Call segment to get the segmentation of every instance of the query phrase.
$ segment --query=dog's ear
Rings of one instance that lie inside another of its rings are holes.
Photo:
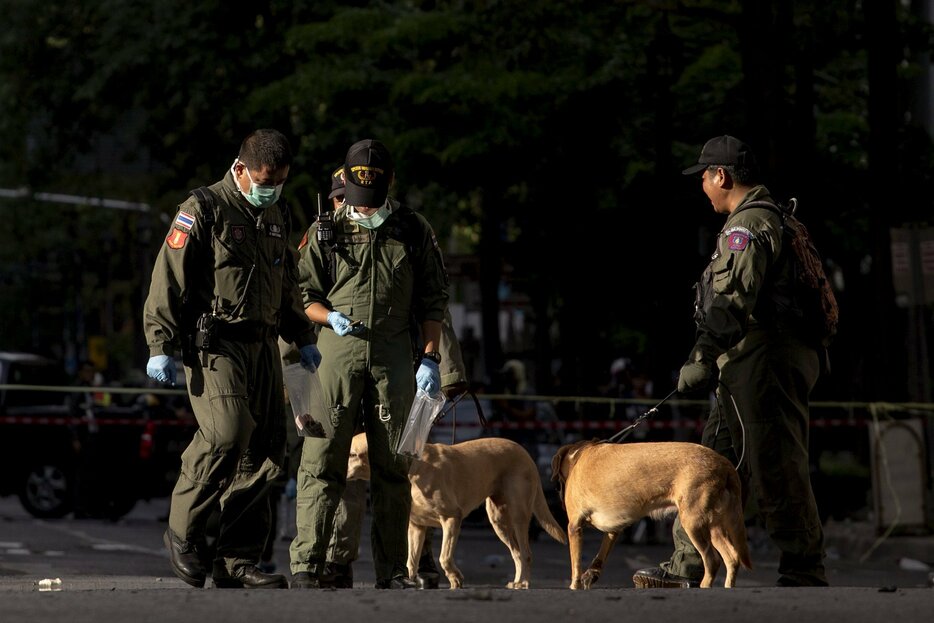
[[[566,447],[567,451],[567,455],[566,460],[569,467],[573,467],[579,458],[582,451],[586,448],[599,442],[599,440],[583,440]]]
[[[551,466],[552,472],[551,480],[559,483],[561,475],[560,470],[564,457],[571,446],[562,446],[557,451],[553,457]]]

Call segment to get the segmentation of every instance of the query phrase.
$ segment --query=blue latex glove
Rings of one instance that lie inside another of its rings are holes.
[[[290,478],[287,482],[284,491],[287,500],[292,500],[296,499],[297,495],[297,483],[296,478]]]
[[[300,352],[301,365],[305,368],[313,371],[317,369],[322,359],[322,355],[314,343],[301,347]]]
[[[421,363],[416,373],[416,383],[418,388],[424,391],[430,396],[434,397],[439,394],[441,386],[439,365],[430,359],[422,359]]]
[[[148,376],[159,382],[175,385],[176,381],[176,367],[173,359],[166,355],[157,355],[151,357],[148,362],[146,371]]]
[[[347,316],[340,312],[336,311],[331,311],[327,316],[327,320],[330,325],[338,336],[343,336],[350,334],[354,335],[363,330],[363,325],[361,324],[351,327],[352,321]]]

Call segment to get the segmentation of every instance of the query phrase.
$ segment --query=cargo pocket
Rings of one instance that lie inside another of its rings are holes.
[[[732,269],[734,262],[734,256],[730,254],[721,258],[711,266],[712,274],[712,287],[714,292],[718,294],[726,294],[731,292],[733,288],[731,276]]]

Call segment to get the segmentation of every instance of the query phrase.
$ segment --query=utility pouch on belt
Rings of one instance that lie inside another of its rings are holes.
[[[208,354],[211,347],[216,343],[217,333],[217,327],[216,318],[212,314],[204,313],[197,319],[197,330],[194,337],[194,346],[202,352],[202,364],[207,367],[208,361]]]

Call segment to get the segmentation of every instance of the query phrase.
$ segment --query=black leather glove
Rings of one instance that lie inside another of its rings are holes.
[[[681,369],[679,375],[677,388],[680,393],[691,393],[697,391],[708,389],[714,377],[714,367],[709,363],[701,361],[689,361],[684,364]]]
[[[688,360],[682,367],[679,373],[677,389],[681,393],[691,393],[709,389],[715,379],[717,372],[715,362],[717,354],[710,349],[696,345]]]

